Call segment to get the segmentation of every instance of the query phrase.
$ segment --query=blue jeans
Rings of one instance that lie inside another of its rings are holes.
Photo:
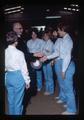
[[[45,87],[46,91],[50,93],[51,94],[55,93],[54,92],[54,85],[53,74],[52,67],[50,63],[45,64],[43,65],[43,69],[45,80]]]
[[[7,90],[8,102],[9,113],[7,114],[12,115],[22,115],[23,107],[22,103],[24,95],[25,84],[24,79],[21,73],[21,71],[17,70],[19,71],[11,71],[6,73],[5,85]]]
[[[61,60],[57,60],[55,64],[55,70],[57,77],[57,79],[59,87],[59,95],[58,95],[61,101],[62,100],[64,102],[66,102],[66,97],[64,91],[63,87],[64,89],[64,83],[63,82],[61,72],[62,74],[62,60],[60,59]]]
[[[75,96],[74,91],[75,93],[73,86],[73,78],[75,71],[75,66],[74,62],[71,62],[66,72],[64,82],[63,80],[64,84],[64,89],[67,101],[66,104],[67,102],[67,111],[70,112],[76,112],[76,105]]]
[[[36,74],[37,84],[37,89],[41,89],[42,87],[42,70],[36,70]]]
[[[60,99],[64,101],[65,103],[66,101],[67,107],[67,111],[70,112],[76,112],[76,104],[74,91],[73,84],[73,78],[75,71],[75,66],[74,62],[71,62],[69,65],[67,71],[66,69],[65,77],[64,81],[61,76],[62,68],[62,60],[57,60],[56,64],[55,65],[57,76],[60,89],[60,91],[59,95]]]

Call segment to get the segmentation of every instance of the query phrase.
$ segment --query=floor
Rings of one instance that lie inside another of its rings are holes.
[[[56,100],[55,99],[55,98],[58,94],[58,86],[57,86],[54,94],[52,95],[47,95],[49,96],[44,95],[44,88],[39,92],[38,92],[36,96],[33,96],[31,100],[31,104],[28,104],[27,108],[26,109],[26,115],[61,115],[61,113],[65,111],[65,107],[64,109],[62,102],[61,104],[55,103],[58,101]],[[7,107],[8,109],[7,104],[7,98],[6,101],[6,110],[5,108],[6,114],[8,112]]]
[[[65,111],[65,108],[64,108],[62,103],[58,104],[57,102],[56,104],[57,100],[55,100],[55,96],[57,96],[58,92],[58,87],[55,91],[54,95],[47,95],[49,96],[44,95],[44,88],[42,91],[38,92],[36,96],[32,97],[31,104],[29,104],[26,110],[26,115],[61,115],[61,113]]]

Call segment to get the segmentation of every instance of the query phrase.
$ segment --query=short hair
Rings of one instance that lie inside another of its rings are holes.
[[[13,28],[17,25],[21,25],[21,26],[23,25],[19,22],[14,22],[13,24]]]
[[[32,28],[31,33],[31,35],[33,31],[38,37],[38,29],[36,28]]]
[[[68,24],[62,22],[61,24],[60,22],[57,26],[57,28],[58,28],[63,31],[69,33],[70,31],[70,26]]]
[[[46,33],[49,37],[49,31],[47,30],[43,32],[43,37]]]
[[[8,44],[12,44],[16,42],[17,40],[18,42],[18,37],[16,33],[13,31],[11,31],[7,33],[6,36],[6,40]]]
[[[54,27],[52,31],[52,34],[55,30],[57,33],[57,30],[58,32],[57,27]]]

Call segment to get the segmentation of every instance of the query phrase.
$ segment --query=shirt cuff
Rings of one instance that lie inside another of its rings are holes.
[[[26,85],[29,85],[31,81],[30,79],[26,80],[25,81]]]
[[[50,56],[47,56],[48,61],[50,58],[51,60]]]

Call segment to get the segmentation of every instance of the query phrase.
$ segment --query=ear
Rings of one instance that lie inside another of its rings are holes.
[[[64,32],[64,28],[62,28],[63,33]]]
[[[16,47],[18,43],[18,42],[17,40],[15,43]]]

